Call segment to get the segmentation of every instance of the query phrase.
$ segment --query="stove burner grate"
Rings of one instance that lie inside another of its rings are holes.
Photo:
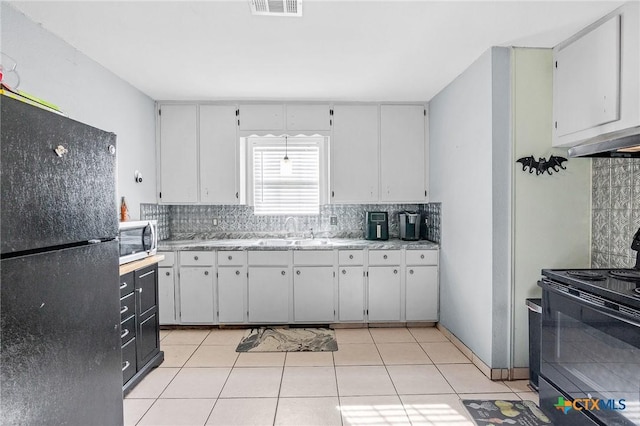
[[[640,281],[640,271],[634,270],[612,270],[608,272],[611,276],[625,280]]]
[[[602,274],[597,272],[585,270],[570,270],[566,272],[566,273],[571,276],[578,278],[589,280],[604,280],[605,278]]]

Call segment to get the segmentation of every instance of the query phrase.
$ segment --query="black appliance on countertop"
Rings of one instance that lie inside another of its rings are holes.
[[[1,178],[0,184],[1,284],[0,321],[2,341],[0,353],[1,406],[0,424],[115,425],[123,422],[120,316],[118,228],[115,177],[115,135],[91,127],[51,112],[2,96],[1,101],[0,144]]]
[[[379,211],[375,212],[371,211],[367,211],[365,215],[365,226],[364,237],[368,240],[389,240],[388,221],[388,213]]]
[[[421,213],[412,211],[406,211],[399,213],[399,235],[401,240],[405,240],[414,241],[420,239],[421,223]]]
[[[540,407],[552,420],[555,425],[640,425],[640,327],[640,270],[637,263],[635,269],[542,269],[543,277],[538,283],[542,290],[541,369],[539,379]],[[640,230],[635,235],[632,247],[637,250],[640,246]]]

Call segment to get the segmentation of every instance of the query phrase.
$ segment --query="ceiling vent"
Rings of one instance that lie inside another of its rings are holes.
[[[250,0],[251,11],[253,15],[282,16],[287,16],[296,17],[302,16],[302,0]]]

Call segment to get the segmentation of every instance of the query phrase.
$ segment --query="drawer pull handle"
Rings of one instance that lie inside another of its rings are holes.
[[[121,339],[125,337],[130,333],[128,329],[125,329],[121,335]]]
[[[393,274],[395,274],[399,273],[398,272],[397,268],[396,270],[395,268],[393,272],[395,273]]]
[[[411,269],[409,272],[411,273],[409,274],[414,274],[414,270]]]
[[[155,270],[152,270],[144,274],[139,276],[138,278],[142,278],[146,277],[155,273]]]
[[[349,259],[353,259],[354,257],[352,253],[350,256],[349,254]]]
[[[194,256],[194,260],[197,261],[199,260],[199,257],[198,256]]]
[[[206,276],[210,275],[209,274],[209,271],[205,271],[204,274]]]
[[[282,271],[281,274],[282,275],[284,276],[286,273],[285,271]]]
[[[240,275],[240,271],[238,269],[236,272],[236,275]]]
[[[344,268],[342,271],[342,274],[346,274],[346,270]]]
[[[425,258],[424,254],[421,254],[420,258],[423,259]]]
[[[383,255],[383,259],[387,259],[389,257],[386,255],[387,254]]]
[[[121,315],[127,312],[129,308],[127,307],[129,306],[124,306],[121,310],[121,312],[120,310]]]
[[[120,286],[120,290],[121,290],[127,287],[128,286],[127,282],[123,282]]]
[[[228,260],[232,260],[232,256],[230,254],[228,257]]]
[[[166,272],[166,276],[170,276],[170,272]]]
[[[300,269],[299,271],[298,269],[296,272],[297,275],[300,275],[301,273]]]
[[[122,366],[122,371],[124,371],[131,365],[129,361],[125,361],[123,368]]]

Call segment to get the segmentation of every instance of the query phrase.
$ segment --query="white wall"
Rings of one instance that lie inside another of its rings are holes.
[[[487,364],[491,366],[492,340],[492,248],[493,242],[492,221],[492,166],[492,81],[491,77],[492,61],[491,51],[487,51],[461,75],[430,101],[430,173],[431,201],[442,203],[440,274],[440,322],[463,342]]]
[[[514,60],[513,84],[515,93],[513,119],[514,138],[513,159],[515,192],[513,204],[514,212],[513,240],[514,252],[513,329],[513,367],[528,367],[528,315],[525,306],[525,298],[540,297],[541,291],[537,284],[542,268],[586,268],[590,265],[591,160],[584,158],[569,159],[564,165],[567,169],[551,175],[538,176],[522,171],[522,166],[514,160],[531,155],[548,158],[552,155],[567,157],[565,149],[551,149],[552,119],[552,53],[550,49],[514,49]]]
[[[116,134],[118,153],[118,195],[126,197],[132,219],[139,218],[139,203],[155,203],[156,174],[155,155],[155,120],[154,101],[62,40],[47,31],[8,4],[1,2],[1,33],[0,50],[16,60],[21,81],[19,89],[57,105],[71,118]],[[134,170],[141,171],[145,179],[138,185],[134,180]]]

